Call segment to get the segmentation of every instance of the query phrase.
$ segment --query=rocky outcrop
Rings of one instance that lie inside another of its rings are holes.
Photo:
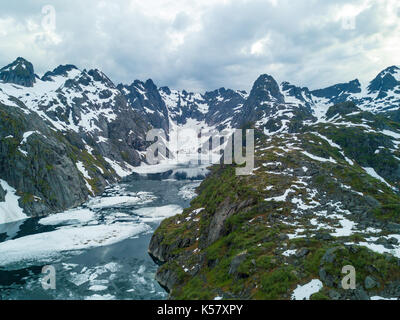
[[[397,240],[400,236],[398,210],[400,201],[397,151],[392,145],[398,132],[392,120],[361,110],[350,101],[327,108],[324,120],[321,124],[305,106],[299,107],[295,116],[296,107],[291,104],[268,101],[263,109],[266,120],[252,123],[257,133],[255,169],[250,176],[235,176],[235,166],[220,165],[212,167],[212,172],[199,187],[198,196],[182,214],[163,221],[151,240],[149,252],[161,265],[156,277],[160,284],[169,289],[171,299],[213,299],[218,296],[228,299],[291,299],[296,288],[316,279],[322,283],[322,289],[312,295],[311,299],[336,299],[367,300],[373,297],[399,297],[398,280],[400,261],[399,256],[381,253],[400,249]],[[357,274],[356,290],[348,290],[342,287],[342,268],[347,265],[355,266]],[[274,114],[286,121],[273,130],[268,124]],[[289,110],[294,114],[284,118],[284,110]],[[301,126],[293,125],[300,120]]]
[[[27,87],[32,87],[35,82],[36,78],[34,71],[33,65],[31,63],[20,57],[12,63],[0,69],[0,80],[1,80],[7,83],[11,83]]]
[[[353,94],[361,93],[361,85],[358,79],[353,80],[347,83],[337,84],[333,86],[326,88],[312,91],[311,94],[317,97],[321,98],[328,99],[331,104],[335,104],[339,103],[344,102]]]
[[[342,116],[353,113],[354,112],[361,111],[355,104],[354,102],[344,102],[335,105],[329,108],[326,114],[327,119],[331,119],[337,115]]]
[[[34,113],[28,114],[14,107],[0,105],[0,177],[17,190],[20,195],[20,205],[26,213],[32,216],[40,216],[61,211],[81,204],[87,199],[89,195],[101,192],[108,183],[116,181],[117,177],[110,167],[103,161],[105,173],[109,171],[106,179],[96,166],[101,161],[87,154],[77,146],[68,141],[65,137],[52,131],[44,121]],[[91,180],[87,179],[77,168],[78,161],[91,173]],[[86,187],[90,182],[90,190]]]
[[[71,65],[60,66],[49,72],[41,79],[35,76],[28,82],[20,70],[25,70],[33,76],[33,65],[20,57],[15,62],[2,69],[0,107],[0,177],[16,190],[20,198],[20,205],[28,216],[40,216],[62,211],[81,204],[91,196],[101,194],[107,185],[118,181],[143,161],[141,153],[147,148],[146,133],[150,127],[133,108],[108,77],[98,70],[81,71]],[[36,90],[36,85],[40,85],[41,90]]]
[[[5,197],[6,193],[5,191],[2,187],[1,185],[0,188],[0,202],[1,202],[5,201]]]
[[[72,65],[68,64],[70,65],[61,65],[57,67],[52,71],[49,71],[45,73],[41,79],[43,81],[54,81],[54,78],[58,76],[61,76],[66,77],[70,71],[74,70],[78,70],[78,68],[76,66]]]

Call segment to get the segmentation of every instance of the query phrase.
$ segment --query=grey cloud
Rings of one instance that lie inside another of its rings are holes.
[[[359,76],[364,82],[385,67],[396,63],[395,58],[388,54],[384,41],[398,33],[398,27],[384,24],[385,17],[381,1],[371,1],[371,7],[358,15],[355,30],[344,30],[332,13],[339,6],[351,3],[358,4],[363,1],[338,0],[334,1],[314,0],[293,1],[278,0],[276,7],[266,0],[237,0],[226,3],[216,2],[210,4],[195,18],[183,9],[177,8],[176,15],[170,19],[157,18],[155,1],[154,15],[150,16],[138,10],[131,10],[128,0],[112,1],[52,1],[57,13],[57,34],[63,40],[59,43],[52,43],[42,34],[30,37],[27,25],[29,19],[40,24],[42,6],[50,1],[21,0],[16,3],[3,4],[0,20],[12,17],[19,23],[19,27],[8,31],[11,36],[0,36],[0,64],[5,65],[18,56],[23,56],[32,61],[38,71],[42,73],[63,63],[72,63],[81,68],[100,68],[115,82],[129,83],[136,79],[152,78],[157,84],[188,90],[210,90],[224,86],[236,89],[250,89],[253,82],[261,73],[270,73],[280,81],[286,80],[299,85],[317,88],[339,82],[349,81]],[[263,51],[260,55],[251,54],[252,44],[268,36],[270,40],[263,44]],[[183,43],[174,48],[171,36],[172,31],[187,33]],[[371,51],[381,59],[376,63],[371,62]],[[190,30],[194,23],[200,23],[201,29]]]

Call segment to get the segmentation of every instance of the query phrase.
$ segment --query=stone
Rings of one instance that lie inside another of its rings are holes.
[[[0,186],[0,202],[4,202],[5,201],[5,197],[6,193],[4,189],[3,189],[1,185]]]
[[[289,239],[289,237],[285,234],[279,234],[278,238],[281,242],[282,241]]]
[[[310,251],[310,250],[306,248],[302,248],[298,250],[297,251],[295,255],[297,258],[301,258],[306,256]]]
[[[228,273],[231,275],[237,274],[238,269],[241,263],[245,261],[247,257],[247,252],[242,252],[244,253],[241,253],[232,259],[230,266],[229,271]]]
[[[336,251],[340,248],[336,247],[335,248],[331,248],[327,250],[322,258],[322,262],[331,263],[335,260],[336,257],[335,252]]]
[[[331,299],[334,300],[340,300],[341,298],[341,297],[340,293],[335,290],[331,289],[333,290],[330,290],[328,294]]]
[[[366,292],[361,288],[355,289],[352,295],[353,300],[370,300],[370,298]]]

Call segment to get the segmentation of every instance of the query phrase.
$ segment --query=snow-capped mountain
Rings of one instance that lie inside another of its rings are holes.
[[[237,115],[232,120],[232,126],[242,125],[255,128],[255,167],[251,175],[239,176],[235,174],[236,165],[215,165],[198,190],[199,195],[183,213],[163,221],[151,240],[149,251],[153,258],[162,265],[155,276],[160,284],[168,289],[172,299],[276,299],[355,300],[398,299],[400,295],[399,273],[400,269],[400,132],[397,73],[397,68],[388,68],[364,88],[357,80],[314,91],[284,82],[280,85],[269,75],[260,76]],[[355,266],[357,274],[356,289],[347,290],[342,286],[343,266]]]
[[[158,281],[170,290],[173,298],[189,298],[195,292],[203,293],[196,298],[291,298],[288,292],[309,282],[318,284],[321,296],[336,299],[344,299],[400,296],[400,287],[393,275],[399,274],[400,242],[400,69],[394,66],[383,70],[367,85],[355,80],[316,90],[284,82],[280,84],[270,75],[261,75],[255,82],[250,92],[221,88],[204,94],[159,87],[151,80],[116,85],[100,70],[82,70],[72,65],[62,65],[40,76],[36,75],[32,64],[21,57],[0,70],[0,223],[14,221],[26,216],[42,216],[80,205],[90,197],[102,193],[107,186],[130,174],[147,168],[146,149],[152,142],[146,141],[146,134],[150,128],[162,129],[166,132],[170,154],[176,159],[183,154],[197,155],[211,138],[242,128],[255,128],[255,167],[250,176],[238,176],[234,174],[235,165],[215,165],[199,189],[199,195],[182,214],[166,220],[155,234],[150,246],[152,257],[166,264],[157,273]],[[350,293],[339,288],[337,270],[359,253],[364,266],[378,266],[390,275],[383,278],[376,267],[360,271],[367,285]],[[284,290],[273,290],[274,277],[286,279]],[[203,279],[213,278],[212,286]],[[221,148],[215,148],[214,153],[219,155]],[[390,260],[381,253],[392,254]]]
[[[30,149],[38,137],[53,136],[69,149],[66,153],[72,164],[70,169],[75,172],[84,192],[73,201],[67,201],[62,205],[50,205],[56,210],[73,205],[86,198],[85,194],[98,194],[107,185],[133,172],[135,167],[145,162],[146,138],[146,132],[151,128],[162,128],[168,136],[179,136],[178,131],[190,129],[202,131],[206,139],[215,131],[246,127],[251,124],[268,136],[279,134],[300,132],[305,126],[328,123],[344,127],[350,123],[368,133],[376,132],[386,137],[385,143],[377,144],[374,152],[390,146],[389,150],[396,150],[398,135],[397,129],[370,119],[376,115],[383,115],[394,120],[399,120],[399,97],[400,93],[399,68],[391,67],[383,71],[364,88],[357,80],[318,90],[311,90],[284,82],[280,86],[272,76],[262,75],[256,80],[250,94],[244,91],[221,88],[212,92],[195,93],[156,86],[150,79],[145,82],[136,80],[130,85],[115,85],[101,70],[81,70],[72,65],[61,65],[40,77],[35,74],[33,65],[21,57],[0,70],[0,101],[3,113],[1,139],[5,149],[24,162],[14,175],[9,173],[10,165],[6,165],[2,175],[7,183],[30,199],[42,198],[45,187],[37,188],[39,180],[32,172],[29,184],[24,181],[22,172],[31,158]],[[185,152],[185,147],[196,153],[205,142],[203,138],[182,143],[171,143],[173,154]],[[396,170],[379,170],[376,165],[375,170],[387,180],[396,182],[390,175],[397,177]],[[332,109],[333,105],[349,100],[355,103],[354,107],[344,106]],[[15,116],[26,124],[20,128],[15,126]],[[10,154],[3,155],[3,161],[9,164]],[[44,213],[49,208],[45,206],[38,211]],[[50,163],[42,168],[47,174]],[[371,161],[363,164],[374,167]],[[66,175],[60,168],[59,176]],[[9,151],[11,140],[14,147]]]
[[[80,70],[73,65],[60,66],[40,77],[35,74],[32,64],[22,58],[1,69],[0,98],[2,116],[0,123],[1,129],[2,161],[1,178],[13,187],[22,196],[20,201],[28,214],[41,215],[75,206],[86,200],[88,196],[101,193],[108,184],[113,183],[132,172],[133,167],[140,164],[146,147],[145,136],[149,126],[131,106],[124,96],[108,78],[99,70]]]

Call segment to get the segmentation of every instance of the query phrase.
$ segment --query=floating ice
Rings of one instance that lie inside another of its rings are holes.
[[[147,231],[151,228],[147,224],[117,223],[110,225],[104,225],[80,227],[63,228],[50,232],[31,235],[16,239],[0,243],[0,266],[7,266],[22,262],[26,264],[41,263],[39,262],[55,259],[60,255],[64,253],[97,247],[110,245]]]
[[[169,217],[174,216],[180,213],[182,213],[183,209],[183,208],[177,205],[169,205],[161,207],[156,207],[142,208],[134,211],[134,213],[141,216],[141,221],[146,222],[153,222],[162,220]]]
[[[84,224],[94,220],[95,218],[95,213],[88,209],[73,209],[62,213],[51,215],[47,217],[40,220],[39,223],[43,225],[63,225],[80,224]]]

